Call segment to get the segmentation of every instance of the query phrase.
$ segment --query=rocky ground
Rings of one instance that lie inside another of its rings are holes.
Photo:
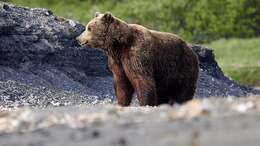
[[[259,113],[260,109],[260,93],[259,89],[242,85],[225,76],[215,60],[213,51],[209,48],[193,44],[193,49],[198,55],[200,62],[200,72],[195,99],[183,105],[176,105],[172,107],[165,105],[157,107],[139,107],[134,99],[133,106],[124,108],[116,106],[113,89],[111,73],[107,70],[107,58],[99,49],[83,48],[76,43],[75,38],[84,30],[84,26],[74,21],[55,16],[51,11],[39,8],[26,8],[0,2],[0,146],[52,146],[61,145],[65,146],[76,145],[85,145],[98,146],[103,145],[112,146],[117,145],[121,146],[134,145],[166,145],[192,146],[221,145],[237,146],[248,145],[259,145],[260,139]]]
[[[259,125],[260,119],[260,97],[254,96],[244,98],[221,98],[195,99],[181,106],[177,105],[171,107],[167,105],[162,105],[158,107],[141,107],[137,106],[127,107],[119,107],[112,104],[83,105],[60,107],[43,109],[33,108],[35,109],[27,108],[0,112],[0,146],[52,146],[61,145],[65,146],[76,145],[84,145],[98,146],[102,145],[111,146],[143,145],[166,146],[178,145],[179,146],[218,146],[222,145],[235,146],[242,146],[247,145],[254,146],[258,146],[260,141],[260,129]]]

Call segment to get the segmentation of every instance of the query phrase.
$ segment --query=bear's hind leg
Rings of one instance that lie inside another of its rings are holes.
[[[158,101],[158,105],[163,104],[169,104],[169,100],[170,100],[168,95],[164,94],[167,92],[162,91],[158,91],[157,93]]]
[[[177,96],[176,101],[177,103],[181,104],[186,102],[192,99],[193,99],[194,93],[195,95],[196,85],[188,84],[190,85],[184,86],[180,89],[180,94]]]

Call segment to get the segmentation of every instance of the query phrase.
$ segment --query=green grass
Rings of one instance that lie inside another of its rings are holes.
[[[260,86],[260,38],[254,38],[250,39],[222,39],[205,45],[207,46],[214,49],[214,50],[218,63],[224,72],[229,76],[243,84],[253,85]]]

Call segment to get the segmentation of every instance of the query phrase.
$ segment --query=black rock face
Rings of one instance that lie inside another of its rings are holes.
[[[260,91],[256,90],[251,87],[245,86],[246,85],[241,85],[230,78],[224,75],[224,74],[221,69],[218,65],[215,59],[215,57],[213,53],[213,50],[208,48],[196,45],[193,45],[193,50],[195,51],[199,58],[200,64],[200,72],[198,82],[197,84],[198,86],[195,97],[207,97],[218,96],[222,97],[233,96],[239,97],[243,96],[247,96],[249,94],[260,94]]]
[[[111,102],[114,98],[114,94],[111,74],[107,67],[107,59],[103,52],[97,49],[85,48],[78,45],[75,39],[80,33],[84,31],[84,26],[72,20],[68,20],[60,17],[54,16],[51,11],[44,9],[35,9],[20,7],[0,2],[0,106],[21,106],[25,105],[36,106],[60,105],[75,104],[85,102],[97,102],[109,99]],[[194,46],[193,49],[199,55],[201,69],[196,97],[223,96],[244,96],[250,93],[256,94],[258,92],[250,88],[238,84],[225,76],[215,61],[214,56],[211,50],[200,46]]]

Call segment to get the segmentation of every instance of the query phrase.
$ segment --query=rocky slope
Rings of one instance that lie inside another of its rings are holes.
[[[66,105],[82,103],[113,102],[114,97],[111,74],[107,67],[107,60],[105,55],[100,50],[80,47],[75,41],[75,37],[79,35],[84,30],[84,26],[74,21],[55,16],[51,11],[45,9],[17,7],[13,5],[0,2],[0,107],[14,107],[27,105],[45,107],[49,105]],[[251,88],[238,84],[224,75],[215,60],[212,50],[201,46],[193,46],[194,51],[198,54],[200,61],[200,75],[197,88],[196,97],[202,97],[219,96],[223,97],[232,96],[244,96],[250,94],[259,94],[259,92]]]

